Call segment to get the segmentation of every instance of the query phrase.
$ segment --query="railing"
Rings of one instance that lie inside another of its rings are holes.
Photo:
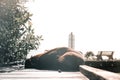
[[[112,72],[103,70],[101,69],[95,68],[85,65],[81,65],[80,68],[81,73],[82,73],[86,76],[91,80],[120,80],[120,75],[117,74]]]
[[[22,60],[21,61],[17,61],[11,62],[8,64],[11,65],[13,68],[18,69],[23,69],[24,67],[25,62]]]

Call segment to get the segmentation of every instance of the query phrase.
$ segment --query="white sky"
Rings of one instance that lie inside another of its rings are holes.
[[[72,31],[75,36],[75,50],[81,51],[84,53],[87,51],[94,51],[92,52],[103,51],[115,51],[115,54],[117,54],[117,57],[120,57],[120,28],[119,30],[120,24],[120,0],[35,0],[34,2],[28,3],[29,8],[30,10],[33,14],[32,20],[33,22],[33,26],[35,27],[35,31],[37,35],[43,35],[43,37],[44,41],[41,42],[40,49],[37,51],[41,52],[45,50],[46,49],[51,49],[56,47],[67,46],[68,46],[68,36]]]

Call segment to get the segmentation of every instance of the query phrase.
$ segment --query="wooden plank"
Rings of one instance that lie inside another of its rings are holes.
[[[81,68],[80,69],[83,74],[89,77],[93,80],[120,80],[120,75],[117,74],[112,72],[99,69],[88,66],[84,65],[83,65],[79,67]]]
[[[29,69],[23,69],[25,70],[21,70],[8,73],[0,73],[0,80],[41,80],[39,79],[46,80],[90,80],[88,78],[84,76],[81,72],[63,72],[59,73],[58,71],[53,71],[43,70]]]

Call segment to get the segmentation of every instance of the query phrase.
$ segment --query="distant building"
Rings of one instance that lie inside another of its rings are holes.
[[[73,33],[72,32],[69,34],[68,47],[74,49],[75,47],[75,37]]]

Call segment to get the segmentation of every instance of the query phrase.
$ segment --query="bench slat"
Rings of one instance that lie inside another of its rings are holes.
[[[95,68],[85,65],[81,65],[80,68],[81,72],[85,75],[89,77],[95,77],[93,78],[95,79],[91,78],[93,79],[91,80],[95,80],[96,77],[98,80],[120,80],[120,75],[117,74],[112,72],[103,70],[101,69]]]

